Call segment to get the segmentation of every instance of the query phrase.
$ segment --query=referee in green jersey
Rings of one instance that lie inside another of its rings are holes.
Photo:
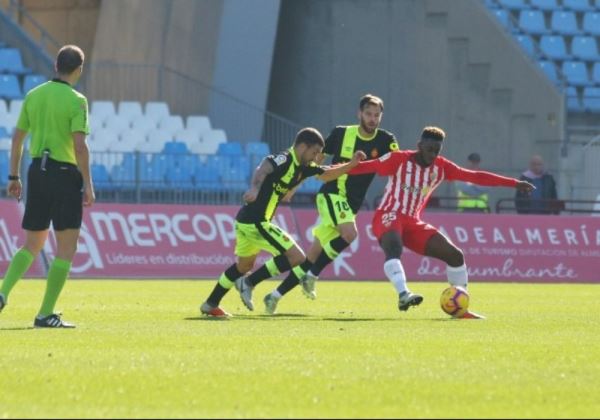
[[[365,175],[345,175],[324,184],[317,195],[316,199],[320,222],[313,230],[314,240],[305,262],[294,268],[278,287],[264,298],[267,313],[274,313],[280,298],[300,283],[304,294],[311,299],[316,299],[315,282],[322,270],[358,237],[355,218],[362,205],[368,189],[374,178],[374,173]],[[347,162],[357,150],[364,152],[368,159],[375,159],[399,148],[396,138],[391,132],[379,128],[383,116],[384,104],[382,99],[374,95],[367,94],[360,98],[358,110],[359,125],[340,126],[335,127],[325,141],[324,154],[331,156],[333,164]]]
[[[234,285],[240,293],[243,303],[248,309],[253,310],[252,293],[254,286],[266,279],[287,271],[305,261],[304,253],[291,236],[271,221],[282,198],[308,177],[317,176],[324,181],[332,180],[345,174],[366,156],[361,152],[356,153],[350,161],[342,165],[327,167],[317,165],[314,160],[322,151],[324,140],[319,131],[313,128],[305,128],[299,131],[291,148],[278,154],[265,157],[253,175],[250,188],[243,196],[245,203],[237,214],[235,227],[236,237],[235,254],[238,260],[222,274],[210,295],[200,308],[200,312],[210,317],[225,318],[231,315],[219,307],[221,300]],[[263,250],[275,255],[249,276],[244,275],[254,267],[257,256]]]
[[[89,162],[89,152],[85,137],[89,132],[87,98],[72,88],[81,76],[85,54],[78,46],[66,45],[59,50],[55,64],[56,78],[33,89],[26,95],[12,141],[8,194],[15,198],[21,200],[22,186],[19,176],[24,140],[27,134],[31,134],[29,151],[32,159],[27,175],[28,187],[22,227],[26,232],[26,244],[16,252],[8,268],[0,289],[0,311],[6,306],[10,292],[18,281],[27,271],[36,257],[42,249],[47,238],[51,222],[55,233],[57,245],[56,255],[49,268],[44,298],[39,312],[34,321],[34,327],[47,328],[71,328],[75,326],[60,319],[60,314],[54,313],[55,305],[68,276],[76,249],[82,220],[83,206],[91,206],[95,200]]]

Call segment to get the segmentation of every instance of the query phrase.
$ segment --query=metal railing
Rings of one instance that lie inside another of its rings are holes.
[[[515,212],[522,214],[552,214],[556,215],[563,214],[589,214],[600,215],[600,201],[594,200],[572,200],[550,199],[525,199],[505,198],[499,200],[496,204],[496,213]]]
[[[9,0],[8,7],[4,9],[9,16],[15,22],[22,26],[26,23],[31,28],[30,35],[37,41],[38,45],[43,51],[47,52],[50,46],[56,52],[61,47],[60,43],[36,20],[31,15],[26,8],[22,6],[21,2],[17,0]]]

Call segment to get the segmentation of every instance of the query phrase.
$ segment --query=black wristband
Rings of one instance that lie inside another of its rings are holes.
[[[16,175],[8,175],[8,180],[11,181],[15,181],[20,180],[20,176]]]

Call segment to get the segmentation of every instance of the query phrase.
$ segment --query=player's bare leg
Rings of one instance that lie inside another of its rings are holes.
[[[448,281],[451,285],[467,288],[468,284],[468,274],[463,253],[460,249],[453,244],[450,240],[440,233],[436,233],[427,241],[425,252],[426,255],[444,261],[447,265],[446,269]],[[483,319],[484,317],[475,313],[468,311],[460,318],[471,319]]]
[[[403,248],[403,242],[400,233],[394,230],[383,233],[379,241],[380,245],[384,252],[386,260],[384,264],[384,272],[396,289],[399,295],[398,309],[405,312],[411,306],[418,306],[423,300],[422,296],[411,292],[408,288],[406,282],[406,276],[400,258]]]

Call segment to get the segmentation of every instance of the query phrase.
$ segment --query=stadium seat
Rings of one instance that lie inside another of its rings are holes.
[[[92,118],[99,119],[103,124],[105,119],[109,116],[116,114],[114,105],[112,101],[93,101],[91,107],[90,113]]]
[[[6,138],[10,137],[11,134],[9,130],[5,126],[1,125],[0,126],[0,138]]]
[[[112,130],[116,133],[120,133],[130,128],[130,120],[124,116],[118,115],[113,115],[107,117],[104,122],[104,126],[108,129]]]
[[[118,115],[126,118],[130,121],[139,116],[143,115],[141,103],[137,101],[122,101],[118,103],[117,113]]]
[[[126,142],[132,145],[132,148],[139,143],[146,141],[146,137],[144,132],[131,128],[133,129],[127,129],[123,131],[119,134],[119,138],[121,142]]]
[[[592,79],[595,85],[600,85],[600,61],[595,63],[594,63],[592,71]]]
[[[231,156],[213,155],[209,155],[204,165],[217,173],[222,176],[225,173],[230,170],[231,166],[232,158]]]
[[[537,9],[548,11],[558,10],[560,7],[558,4],[557,0],[530,0],[530,2],[531,6]]]
[[[593,61],[600,60],[597,44],[595,38],[591,36],[575,36],[572,40],[571,47],[571,51],[574,57],[581,60]]]
[[[3,115],[8,113],[8,108],[7,103],[4,99],[0,99],[0,115]]]
[[[206,132],[211,131],[211,124],[209,119],[207,116],[193,115],[189,115],[186,120],[186,129],[195,131],[201,135]]]
[[[206,166],[198,166],[195,170],[194,175],[195,183],[197,188],[201,190],[210,191],[219,191],[222,187],[220,183],[220,177],[219,173]]]
[[[596,87],[586,87],[583,92],[583,105],[585,110],[596,113],[600,112],[600,88]]]
[[[147,135],[147,142],[155,144],[159,144],[162,148],[166,142],[169,142],[173,140],[173,135],[168,131],[156,129],[158,130],[150,131]]]
[[[7,99],[19,99],[24,98],[16,75],[12,74],[4,74],[0,76],[0,97]]]
[[[232,142],[220,143],[217,150],[217,154],[222,155],[236,156],[240,156],[244,153],[240,142],[230,141]]]
[[[589,0],[563,0],[562,4],[564,8],[576,11],[584,12],[585,11],[589,11],[593,10],[593,8],[589,2]]]
[[[158,128],[162,130],[168,131],[172,136],[177,132],[184,129],[184,126],[182,117],[178,115],[171,115],[162,118],[158,124]]]
[[[203,142],[216,145],[227,142],[227,137],[225,131],[220,129],[214,129],[210,131],[205,133],[202,138]]]
[[[165,143],[162,151],[165,154],[188,154],[189,152],[187,145],[183,142],[174,141],[170,141]]]
[[[574,35],[580,33],[577,23],[576,17],[574,12],[570,11],[562,11],[558,10],[553,12],[552,11],[551,22],[551,28],[553,32],[564,35]]]
[[[187,145],[190,150],[193,145],[200,142],[200,135],[196,131],[192,130],[188,130],[184,129],[185,130],[180,130],[175,133],[174,138],[177,141],[183,142]]]
[[[565,61],[562,66],[562,71],[566,78],[569,84],[575,86],[586,86],[590,84],[585,63],[578,61]]]
[[[248,182],[249,174],[241,169],[234,166],[227,171],[221,174],[221,178],[223,187],[229,190],[240,192],[245,191],[248,187]]]
[[[566,60],[570,58],[570,56],[567,52],[565,43],[563,37],[559,35],[543,35],[540,40],[540,48],[545,55],[549,58],[556,60]]]
[[[586,12],[583,17],[583,23],[582,27],[584,32],[590,35],[596,36],[600,36],[600,14],[599,10],[594,12]]]
[[[8,113],[12,114],[19,115],[20,112],[22,107],[23,100],[21,99],[15,99],[9,102],[11,103],[8,106]]]
[[[108,144],[108,145],[106,149],[108,152],[125,152],[130,153],[135,151],[135,143],[130,142],[126,141],[117,140]]]
[[[541,69],[548,77],[553,83],[557,84],[558,82],[558,76],[555,64],[551,61],[547,61],[543,60],[538,62],[539,66]]]
[[[170,115],[169,105],[165,102],[150,101],[145,104],[145,110],[144,115],[153,119],[153,120],[158,122],[162,118]]]
[[[10,151],[12,148],[12,139],[9,137],[0,133],[0,153],[2,153],[5,151]],[[1,130],[3,128],[1,127],[0,127]]]
[[[90,116],[88,123],[89,124],[90,132],[93,133],[105,127],[103,125],[101,120],[92,116]]]
[[[174,188],[182,190],[190,190],[195,188],[193,180],[193,173],[187,169],[182,167],[175,167],[171,168],[166,172],[165,177],[167,184]]]
[[[547,29],[545,24],[543,12],[539,10],[521,10],[519,14],[519,26],[524,32],[532,34],[544,34],[548,33],[548,29]]]
[[[100,164],[92,164],[90,168],[92,177],[94,184],[94,188],[98,190],[104,190],[111,189],[112,187],[109,173],[107,169],[104,165]]]
[[[108,151],[108,146],[115,141],[118,140],[118,135],[112,130],[104,128],[105,129],[100,129],[93,133],[88,144],[91,152],[104,152]]]
[[[497,20],[503,27],[511,32],[515,30],[514,26],[511,21],[510,18],[509,13],[507,10],[501,9],[492,9],[491,11],[494,16],[495,16]]]
[[[208,155],[211,155],[217,152],[218,144],[213,144],[205,142],[201,139],[200,142],[194,144],[189,146],[191,151],[196,154],[201,155],[202,158]]]
[[[578,95],[576,87],[569,86],[566,90],[566,101],[568,110],[578,112],[583,111],[583,106]]]
[[[159,166],[151,165],[146,165],[140,168],[140,180],[142,188],[159,189],[166,188],[165,179],[165,171],[161,170]]]
[[[157,142],[144,141],[136,144],[135,143],[134,150],[143,153],[160,153],[164,147],[164,143],[160,142],[161,143]]]
[[[151,116],[137,116],[132,120],[131,124],[132,128],[133,128],[147,134],[151,131],[157,129],[157,125],[158,121]]]
[[[528,8],[528,6],[525,1],[526,0],[498,0],[498,4],[502,7],[510,9],[515,9],[519,10]]]
[[[25,76],[23,86],[23,92],[26,94],[30,90],[35,87],[47,81],[48,80],[46,76],[41,75],[37,74],[30,74]]]
[[[516,37],[517,41],[526,53],[531,56],[535,56],[535,48],[533,40],[531,36],[522,34],[516,35]]]
[[[130,189],[134,187],[136,178],[135,171],[135,167],[127,166],[116,165],[112,167],[110,173],[110,177],[112,181],[112,187],[117,190],[122,189]]]
[[[27,74],[31,72],[31,70],[23,65],[21,54],[20,50],[16,48],[0,48],[0,72],[6,72],[19,75],[23,74]]]

